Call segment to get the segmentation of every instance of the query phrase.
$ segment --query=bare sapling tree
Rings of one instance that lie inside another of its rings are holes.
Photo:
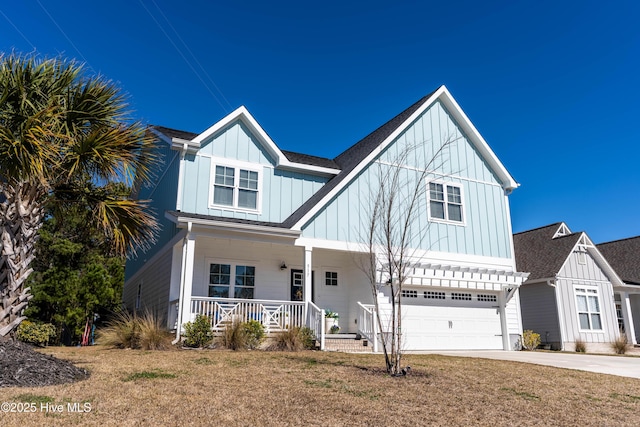
[[[402,323],[402,291],[412,269],[424,255],[425,240],[428,233],[428,223],[426,219],[426,210],[428,186],[428,178],[442,166],[444,151],[458,139],[448,137],[420,167],[409,166],[409,159],[421,159],[415,152],[424,145],[408,145],[391,161],[377,160],[377,174],[369,186],[370,190],[369,198],[362,201],[364,213],[363,221],[366,225],[361,231],[362,252],[366,254],[357,261],[358,267],[367,277],[372,293],[378,329],[381,335],[382,350],[384,354],[387,372],[392,375],[401,375],[406,372],[402,367],[403,344]],[[381,292],[390,297],[390,313],[379,305],[378,296]]]

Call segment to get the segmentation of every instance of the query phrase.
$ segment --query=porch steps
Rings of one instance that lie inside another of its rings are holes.
[[[332,351],[350,353],[373,353],[373,348],[372,343],[365,339],[364,338],[358,339],[356,334],[329,334],[325,336],[325,351]]]

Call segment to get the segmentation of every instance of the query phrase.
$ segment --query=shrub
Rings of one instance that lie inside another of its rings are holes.
[[[25,320],[20,323],[16,333],[16,338],[21,341],[43,347],[47,345],[50,339],[56,335],[56,330],[53,324],[47,323],[37,323]]]
[[[234,321],[231,323],[227,324],[220,339],[222,346],[228,349],[235,350],[245,350],[248,346],[248,338],[244,323],[238,321]]]
[[[575,340],[575,351],[581,353],[586,353],[586,342],[579,338]]]
[[[264,327],[261,322],[255,320],[251,320],[243,324],[244,331],[246,336],[246,342],[247,348],[251,349],[255,349],[259,347],[264,340],[265,336],[265,332]]]
[[[159,317],[149,312],[145,312],[142,316],[136,316],[126,311],[122,311],[117,313],[113,319],[108,323],[105,329],[98,331],[98,340],[102,344],[119,348],[125,348],[151,350],[162,350],[168,348],[170,344],[170,337],[169,332],[165,329],[163,320]]]
[[[622,334],[616,338],[616,340],[611,343],[613,349],[616,354],[625,354],[627,350],[628,345],[628,341],[626,335]]]
[[[294,327],[279,333],[275,336],[275,341],[271,348],[276,350],[289,351],[300,351],[304,349],[313,349],[315,346],[315,337],[312,330],[307,327],[300,328],[298,327]]]
[[[523,335],[522,344],[525,349],[531,351],[535,350],[541,343],[540,334],[536,333],[531,330],[524,330]]]
[[[202,348],[210,344],[213,339],[213,334],[211,328],[210,317],[198,314],[193,322],[188,322],[184,325],[185,331],[185,336],[184,345],[189,347]]]

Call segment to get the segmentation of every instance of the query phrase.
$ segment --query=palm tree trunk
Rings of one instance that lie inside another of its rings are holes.
[[[32,296],[29,288],[25,286],[27,279],[33,270],[29,267],[35,256],[35,243],[38,237],[38,231],[42,224],[44,212],[42,204],[42,186],[24,182],[6,182],[0,184],[0,324],[0,337],[4,337],[16,329],[20,322],[26,318],[22,314]]]

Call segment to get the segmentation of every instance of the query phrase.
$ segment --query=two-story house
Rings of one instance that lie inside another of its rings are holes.
[[[380,164],[401,168],[409,182],[430,166],[415,228],[425,235],[414,247],[414,262],[402,295],[404,348],[409,349],[512,349],[522,333],[518,288],[527,275],[516,271],[508,196],[517,184],[444,86],[425,96],[335,158],[329,159],[281,150],[243,106],[199,134],[154,127],[165,160],[154,187],[139,189],[139,197],[150,199],[163,225],[157,243],[150,251],[127,264],[124,300],[129,309],[148,309],[167,315],[168,325],[180,333],[183,324],[199,313],[209,315],[214,330],[219,330],[232,319],[261,321],[269,332],[306,324],[322,342],[324,309],[339,312],[342,331],[362,334],[376,341],[365,327],[375,293],[357,265],[364,252],[362,227],[367,225],[367,198]],[[397,165],[397,153],[410,148],[415,152]],[[429,158],[441,150],[442,160],[429,164]],[[382,285],[381,301],[388,297]]]

